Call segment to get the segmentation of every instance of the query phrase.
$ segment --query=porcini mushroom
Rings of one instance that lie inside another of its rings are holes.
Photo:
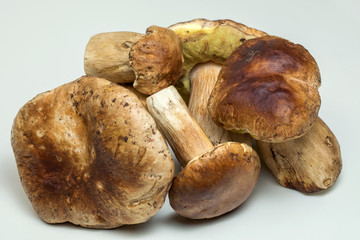
[[[320,98],[318,90],[320,86],[320,76],[318,67],[314,59],[304,47],[281,38],[273,36],[266,36],[248,40],[235,50],[223,65],[217,81],[209,100],[208,109],[211,117],[216,124],[226,129],[243,133],[248,131],[254,139],[272,142],[279,142],[300,137],[309,131],[316,119],[320,105]]]
[[[153,119],[136,96],[129,90],[107,80],[93,77],[83,77],[73,82],[68,83],[53,90],[40,94],[23,106],[15,118],[12,130],[11,141],[22,185],[37,214],[47,223],[59,223],[68,222],[90,228],[112,228],[127,224],[135,224],[145,222],[157,212],[163,204],[174,174],[174,164],[169,150]]]
[[[214,147],[198,124],[192,117],[185,103],[175,88],[176,87],[170,86],[147,98],[147,102],[148,110],[157,122],[177,157],[185,167],[175,178],[169,193],[170,203],[172,207],[178,214],[191,219],[199,219],[212,218],[226,213],[236,208],[248,198],[252,191],[257,181],[260,169],[260,162],[257,153],[250,147],[246,144],[230,142],[220,144]]]
[[[312,193],[327,189],[335,183],[342,169],[342,163],[339,143],[335,136],[326,124],[318,117],[310,131],[300,138],[280,143],[273,143],[257,141],[260,156],[280,184],[285,187],[294,189],[303,192]]]
[[[188,102],[190,94],[190,82],[189,75],[192,68],[198,63],[212,61],[221,64],[228,58],[235,49],[249,39],[255,38],[267,35],[266,33],[256,29],[248,27],[244,25],[231,20],[219,20],[195,19],[190,21],[182,22],[173,25],[169,27],[171,29],[178,35],[181,40],[183,48],[184,59],[183,74],[180,80],[176,82],[175,86],[185,101]]]
[[[250,147],[252,144],[252,139],[249,134],[241,134],[225,130],[216,125],[212,120],[209,115],[207,107],[208,100],[215,84],[220,70],[222,66],[213,62],[207,62],[198,64],[192,69],[190,73],[191,89],[190,97],[188,107],[190,112],[194,118],[199,124],[214,146],[220,143],[229,141],[234,142],[240,142],[248,144]]]
[[[125,83],[134,82],[134,87],[140,92],[149,95],[175,83],[180,77],[182,73],[183,58],[181,41],[173,31],[169,29],[156,26],[150,26],[146,31],[145,35],[136,33],[128,32],[101,33],[94,36],[90,39],[85,50],[84,63],[85,72],[87,75],[101,77],[119,83]]]

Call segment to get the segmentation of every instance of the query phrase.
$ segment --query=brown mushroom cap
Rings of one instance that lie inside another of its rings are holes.
[[[36,212],[45,222],[52,223],[72,222],[77,225],[94,228],[112,228],[127,224],[143,223],[156,213],[162,206],[174,175],[174,167],[171,154],[153,119],[136,96],[127,89],[103,79],[92,77],[83,77],[75,81],[38,95],[21,108],[14,121],[11,140],[22,185]]]
[[[260,170],[260,163],[258,155],[247,144],[233,143],[228,142],[216,146],[213,150],[202,155],[192,160],[174,180],[169,194],[170,204],[179,215],[193,219],[199,219],[216,217],[233,210],[246,200],[251,193],[257,181]]]
[[[171,29],[154,26],[150,26],[147,30],[145,35],[136,43],[132,47],[130,53],[130,66],[134,69],[136,77],[134,84],[134,88],[138,90],[139,92],[150,95],[159,91],[162,89],[174,84],[180,77],[182,73],[183,62],[182,45],[178,36]]]
[[[130,83],[134,82],[134,86],[139,92],[149,95],[154,93],[170,85],[172,85],[181,77],[183,66],[183,61],[182,42],[172,29],[155,26],[151,26],[146,30],[146,34],[142,34],[130,32],[118,32],[102,33],[94,35],[89,41],[86,48],[84,58],[84,65],[85,73],[90,76],[102,77],[114,82],[121,83]]]
[[[256,139],[264,141],[279,142],[299,137],[307,133],[316,119],[320,105],[320,98],[318,90],[320,83],[320,76],[318,67],[314,59],[304,47],[275,36],[266,36],[249,40],[234,51],[224,64],[209,101],[208,106],[211,117],[215,123],[226,129],[249,133]]]
[[[132,84],[119,84],[123,87],[127,89],[136,95],[140,101],[141,101],[145,108],[147,108],[146,103],[146,99],[148,96],[148,95],[141,93],[134,88]]]

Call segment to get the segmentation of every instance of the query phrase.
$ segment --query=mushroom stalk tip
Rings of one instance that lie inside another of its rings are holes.
[[[214,147],[194,118],[191,115],[185,103],[174,86],[170,86],[147,98],[146,102],[150,113],[154,118],[168,141],[180,163],[184,166],[192,159],[210,150]]]

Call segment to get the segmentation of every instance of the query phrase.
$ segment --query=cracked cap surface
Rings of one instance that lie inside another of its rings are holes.
[[[174,175],[174,164],[169,150],[153,119],[136,96],[131,91],[104,79],[92,77],[83,77],[75,81],[38,95],[21,108],[14,121],[11,140],[22,185],[37,214],[46,222],[53,223],[71,222],[77,225],[94,228],[112,228],[127,224],[143,223],[156,213],[162,206]]]

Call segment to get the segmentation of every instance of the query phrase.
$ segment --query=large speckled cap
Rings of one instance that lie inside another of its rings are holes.
[[[216,217],[233,210],[246,200],[253,190],[258,178],[260,170],[260,162],[257,154],[252,148],[245,144],[228,142],[217,145],[214,149],[192,160],[175,178],[169,194],[170,203],[173,208],[178,214],[191,219],[200,219]]]
[[[211,117],[216,124],[228,130],[250,133],[255,139],[264,141],[279,142],[299,137],[308,132],[316,119],[320,105],[320,98],[318,90],[320,83],[320,75],[318,67],[314,59],[303,46],[275,36],[266,36],[248,40],[233,52],[224,64],[209,100],[208,107]]]
[[[127,224],[134,224],[145,222],[157,212],[163,204],[174,174],[174,164],[169,150],[153,119],[136,96],[129,90],[104,79],[92,77],[83,77],[75,81],[38,95],[21,108],[14,121],[11,140],[22,185],[37,214],[48,223],[70,222],[77,225],[94,228],[112,228]]]

